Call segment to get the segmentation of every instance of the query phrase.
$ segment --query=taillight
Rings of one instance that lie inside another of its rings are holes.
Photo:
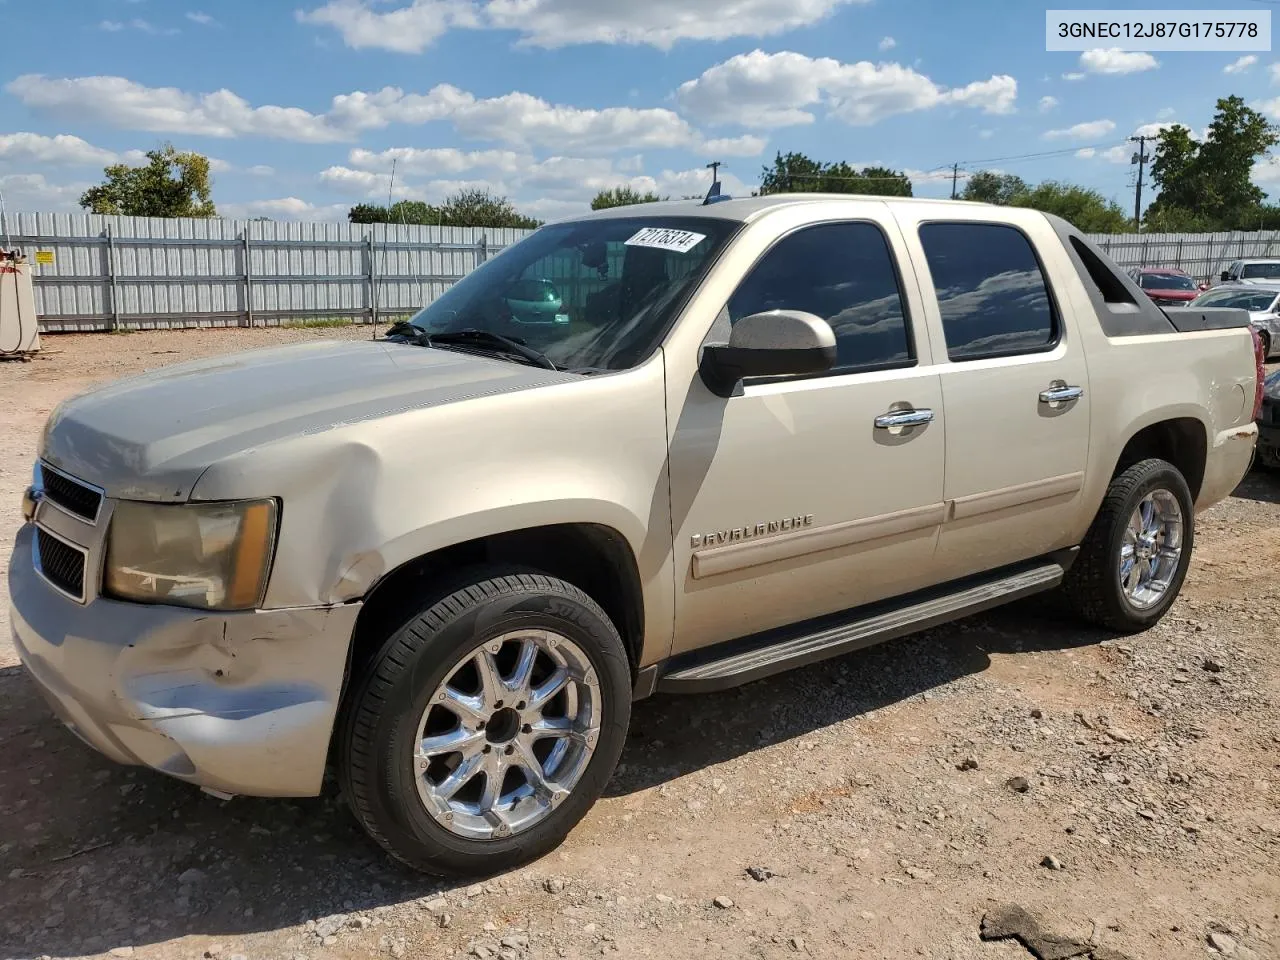
[[[1255,403],[1252,419],[1257,420],[1261,412],[1264,397],[1265,385],[1265,358],[1261,337],[1256,329],[1251,326],[1250,331],[1253,343],[1256,363],[1256,380]]]

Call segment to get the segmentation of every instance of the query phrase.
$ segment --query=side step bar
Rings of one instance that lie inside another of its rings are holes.
[[[898,600],[890,607],[880,604],[848,612],[845,619],[826,617],[674,658],[666,664],[657,677],[656,691],[672,693],[703,693],[726,689],[975,614],[1059,586],[1065,575],[1064,563],[1047,561],[979,580],[970,579],[952,585],[943,594],[936,591]]]

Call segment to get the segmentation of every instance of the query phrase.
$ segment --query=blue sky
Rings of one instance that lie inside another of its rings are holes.
[[[0,0],[0,186],[10,210],[75,210],[79,193],[100,178],[102,165],[170,141],[215,159],[214,199],[222,215],[341,220],[351,203],[387,199],[393,157],[397,160],[396,196],[436,200],[462,185],[488,185],[544,219],[576,212],[601,188],[625,184],[676,196],[706,191],[709,160],[724,161],[722,176],[730,193],[748,190],[775,151],[799,150],[819,159],[881,164],[911,171],[918,196],[950,193],[950,166],[1005,169],[1033,182],[1050,178],[1079,181],[1130,207],[1134,171],[1127,136],[1175,121],[1202,132],[1218,97],[1234,93],[1280,121],[1280,56],[1213,52],[1045,52],[1044,7],[1017,0],[415,0],[54,0],[41,4]],[[1254,174],[1264,188],[1280,191],[1280,165],[1264,164]]]

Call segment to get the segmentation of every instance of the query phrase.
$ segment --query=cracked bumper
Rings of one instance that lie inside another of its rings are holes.
[[[83,606],[60,595],[35,572],[31,557],[32,526],[27,525],[18,534],[9,574],[14,642],[23,664],[61,720],[83,740],[118,763],[147,766],[180,779],[227,793],[260,796],[315,796],[320,790],[358,604],[229,614],[95,599]]]

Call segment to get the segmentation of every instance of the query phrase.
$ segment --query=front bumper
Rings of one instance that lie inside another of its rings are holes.
[[[319,793],[359,605],[227,613],[119,602],[97,597],[79,604],[55,590],[37,573],[32,557],[33,524],[26,524],[18,534],[9,570],[12,630],[19,657],[57,715],[77,735],[111,759],[124,764],[144,765],[186,781],[226,793],[261,796],[313,796]]]

